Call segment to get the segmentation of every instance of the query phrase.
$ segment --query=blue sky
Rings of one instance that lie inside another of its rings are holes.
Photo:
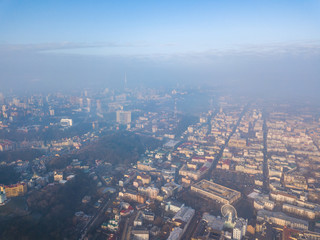
[[[85,82],[84,76],[90,76],[90,69],[83,66],[92,66],[95,70],[95,78],[100,79],[101,75],[106,76],[106,83],[111,79],[122,79],[124,71],[136,81],[150,81],[144,76],[144,72],[155,76],[162,76],[167,79],[179,79],[183,81],[188,77],[201,75],[207,81],[223,81],[228,78],[233,83],[235,78],[255,78],[258,73],[253,74],[250,70],[254,64],[260,66],[262,73],[266,64],[275,73],[272,63],[283,67],[281,74],[286,80],[300,76],[307,70],[313,87],[320,74],[317,65],[320,54],[320,1],[302,0],[257,0],[193,1],[189,0],[177,1],[71,1],[34,1],[0,0],[0,83],[5,86],[10,82],[15,83],[41,82],[52,83],[52,68],[63,82],[73,77]],[[298,74],[289,72],[293,65],[303,67]],[[280,77],[274,74],[269,77],[275,81]],[[233,69],[235,74],[231,75],[229,69]],[[96,66],[107,66],[105,70]],[[186,67],[191,72],[185,73]],[[295,78],[295,82],[303,81]],[[155,81],[162,81],[155,77]],[[105,80],[98,80],[99,84]],[[249,80],[250,84],[256,80]]]
[[[320,1],[299,1],[295,0],[285,1],[262,0],[258,1],[190,1],[186,0],[182,1],[18,1],[2,0],[0,4],[0,44],[69,44],[70,48],[74,45],[80,44],[90,46],[99,46],[100,50],[94,48],[88,49],[77,49],[85,53],[102,54],[151,53],[180,53],[205,51],[211,49],[226,49],[244,47],[248,45],[265,45],[279,43],[297,43],[315,41],[320,40]]]

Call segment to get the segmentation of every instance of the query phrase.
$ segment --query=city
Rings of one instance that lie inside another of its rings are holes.
[[[3,221],[2,237],[14,236],[13,228],[8,228],[18,215],[22,224],[30,226],[26,228],[16,225],[27,234],[34,234],[34,238],[43,237],[82,239],[154,239],[275,239],[289,239],[293,237],[300,239],[320,239],[320,225],[318,221],[320,216],[319,161],[320,125],[319,106],[310,104],[278,103],[261,99],[253,102],[250,98],[226,95],[210,90],[181,90],[177,89],[162,91],[153,89],[116,91],[105,89],[99,92],[87,90],[71,96],[61,94],[33,95],[23,98],[1,95],[1,183],[1,204],[0,213]],[[201,94],[208,110],[190,115],[183,111],[188,99]],[[33,229],[40,221],[45,232]]]
[[[320,240],[320,0],[292,0],[242,0],[214,1],[210,0],[110,1],[34,1],[0,0],[0,240]]]

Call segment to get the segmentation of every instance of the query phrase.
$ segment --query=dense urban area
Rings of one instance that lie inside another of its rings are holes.
[[[320,239],[320,116],[319,105],[299,99],[288,101],[243,97],[226,94],[214,89],[156,89],[144,88],[131,90],[126,87],[122,90],[102,89],[90,89],[68,93],[32,94],[22,96],[11,93],[0,93],[0,239],[105,239],[170,240],[187,239],[198,240],[221,239]]]

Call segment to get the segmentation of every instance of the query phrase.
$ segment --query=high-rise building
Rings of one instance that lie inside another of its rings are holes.
[[[54,109],[49,109],[49,112],[50,116],[54,116],[55,112]]]
[[[81,109],[83,106],[83,98],[80,98],[78,99],[79,103]]]
[[[89,98],[86,99],[87,103],[87,112],[90,112],[91,110],[91,99]]]
[[[117,123],[124,124],[129,124],[131,121],[131,111],[126,111],[120,110],[116,112],[116,119]]]
[[[96,108],[97,112],[101,112],[102,111],[101,102],[100,100],[96,100]]]

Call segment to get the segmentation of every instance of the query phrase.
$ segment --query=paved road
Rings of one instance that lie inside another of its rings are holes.
[[[209,172],[208,173],[206,179],[210,179],[212,175],[212,171],[215,169],[218,162],[222,156],[225,148],[228,144],[231,138],[235,132],[239,125],[243,116],[246,112],[250,104],[249,104],[245,106],[243,110],[240,114],[239,118],[232,131],[226,140],[224,145],[222,145],[218,154],[215,158]]]
[[[81,236],[80,236],[79,240],[83,240],[86,236],[87,234],[98,221],[103,214],[105,214],[105,212],[110,205],[115,199],[116,198],[116,194],[113,194],[110,199],[106,201],[104,205],[100,207],[98,211],[94,216],[85,226],[81,232]]]
[[[263,154],[264,158],[263,165],[263,189],[265,193],[269,193],[269,173],[268,164],[267,147],[267,130],[268,132],[266,121],[266,113],[264,109],[263,114]]]
[[[127,232],[128,228],[129,218],[127,218],[125,223],[124,228],[122,232],[121,240],[126,240]]]
[[[191,239],[191,238],[194,233],[194,231],[195,231],[198,224],[201,218],[201,215],[196,213],[191,220],[189,225],[182,237],[181,239]]]
[[[130,235],[134,220],[138,212],[139,211],[134,211],[133,214],[127,217],[124,228],[122,232],[121,240],[125,240],[130,239]]]

